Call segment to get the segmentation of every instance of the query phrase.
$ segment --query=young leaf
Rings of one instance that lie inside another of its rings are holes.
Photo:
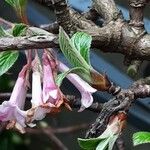
[[[15,10],[21,10],[25,8],[27,3],[27,0],[5,0],[8,4],[15,8]]]
[[[59,86],[61,86],[62,82],[66,76],[70,73],[74,73],[81,72],[85,69],[80,67],[74,67],[76,68],[69,69],[69,70],[58,75],[56,79],[56,84]]]
[[[79,32],[75,33],[72,37],[71,40],[76,49],[80,52],[81,55],[85,60],[89,65],[90,63],[90,55],[89,53],[91,45],[92,39],[93,38],[89,35],[83,32]]]
[[[63,53],[65,56],[74,67],[82,67],[86,69],[86,70],[90,70],[91,66],[86,62],[80,53],[76,48],[68,36],[65,32],[62,27],[60,27],[59,32],[59,42],[60,48]]]
[[[12,36],[4,29],[2,29],[4,28],[0,26],[0,37],[7,37],[10,36],[8,37]]]
[[[120,134],[115,134],[117,135],[112,135],[114,136],[110,137],[108,148],[108,150],[112,150],[117,139],[119,135]]]
[[[78,138],[78,142],[80,147],[86,150],[95,150],[98,144],[103,140],[105,139],[96,138],[86,139],[84,139]]]
[[[150,132],[136,132],[138,133],[134,133],[133,136],[133,142],[134,146],[140,145],[141,144],[150,143]]]
[[[108,138],[106,139],[105,139],[99,143],[97,147],[96,146],[96,150],[106,150],[106,149],[108,146],[109,142],[109,138]]]
[[[27,26],[27,25],[21,23],[19,24],[15,24],[14,28],[13,26],[12,34],[14,37],[21,36],[25,35],[26,32],[28,27]]]
[[[2,75],[10,69],[17,59],[19,55],[18,51],[4,51],[6,52],[1,52],[0,55],[0,77]]]

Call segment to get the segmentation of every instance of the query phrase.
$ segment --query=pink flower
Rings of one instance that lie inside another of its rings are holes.
[[[16,128],[21,132],[24,133],[24,128],[26,125],[26,111],[23,111],[25,103],[26,95],[27,91],[27,87],[28,69],[28,65],[25,65],[19,74],[19,75],[13,90],[9,101],[4,101],[0,106],[0,120],[3,121],[9,121],[9,123],[6,128],[8,129],[11,128],[15,127]]]
[[[62,94],[58,86],[56,85],[55,80],[54,74],[55,74],[54,70],[53,69],[55,68],[53,68],[55,64],[55,60],[49,56],[51,55],[45,52],[43,54],[43,103],[47,103],[49,105],[47,106],[54,107],[59,107],[63,102],[62,98]]]
[[[28,115],[27,122],[29,122],[30,123],[35,120],[41,120],[45,117],[47,112],[49,112],[49,110],[45,108],[43,108],[44,102],[43,104],[42,93],[41,80],[42,72],[42,68],[40,62],[40,61],[37,55],[36,56],[32,63],[32,71],[33,69],[32,78],[32,98],[31,102],[32,104],[32,108],[28,110],[27,117]]]
[[[69,110],[71,110],[70,105],[69,107],[68,101],[63,94],[57,85],[56,86],[55,78],[57,74],[57,67],[56,58],[54,58],[53,54],[50,53],[52,52],[46,51],[43,54],[43,99],[44,107],[49,107],[51,108],[50,112],[59,112],[60,110],[60,105],[61,107],[63,103]]]
[[[80,91],[81,95],[81,103],[82,105],[79,111],[83,111],[86,108],[90,107],[93,102],[93,98],[92,93],[95,93],[97,90],[92,87],[86,82],[77,75],[73,73],[71,73],[67,75],[67,77],[74,86]],[[60,62],[59,65],[59,67],[58,67],[61,72],[65,72],[69,70],[69,68],[67,66]]]

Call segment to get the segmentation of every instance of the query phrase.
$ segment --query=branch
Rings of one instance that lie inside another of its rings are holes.
[[[55,149],[60,150],[68,150],[68,149],[56,136],[51,132],[49,132],[43,129],[40,129],[44,132],[42,133],[46,133],[44,134],[47,135],[52,143],[52,147]]]
[[[93,10],[94,8],[105,21],[105,24],[111,22],[109,21],[114,21],[118,19],[118,18],[122,18],[122,14],[118,9],[114,1],[115,0],[93,0]]]
[[[17,50],[36,49],[52,47],[57,47],[57,41],[56,43],[57,37],[55,35],[49,36],[39,35],[41,36],[34,36],[28,37],[30,36],[20,37],[6,37],[0,38],[0,53],[1,51],[12,50]]]
[[[82,129],[87,129],[89,126],[89,124],[78,124],[80,125],[75,125],[67,127],[61,128],[55,128],[47,127],[42,129],[45,130],[47,132],[52,132],[53,134],[57,134],[72,133]],[[37,129],[33,128],[26,128],[26,132],[32,134],[39,134],[43,133],[43,131],[38,129],[37,127]]]
[[[149,0],[129,0],[130,10],[129,8],[130,12],[129,11],[130,15],[130,25],[139,29],[143,30],[144,28],[144,24],[143,20],[144,16],[144,9],[147,2],[148,4]]]
[[[143,85],[133,84],[129,89],[125,90],[121,90],[114,98],[107,102],[103,105],[103,108],[101,112],[94,123],[92,124],[90,129],[88,130],[86,134],[86,138],[90,138],[97,137],[103,133],[106,128],[107,125],[109,121],[109,119],[112,115],[116,114],[121,111],[126,112],[128,111],[133,101],[134,101],[139,98],[141,98],[150,97],[150,86],[148,85]]]
[[[81,100],[79,98],[75,98],[75,96],[66,95],[66,97],[69,101],[71,107],[74,108],[80,108],[81,106]],[[102,110],[103,104],[96,102],[94,103],[88,108],[86,109],[89,110],[90,110],[90,111],[98,113]],[[11,93],[0,93],[0,96],[1,100],[9,99],[11,95]],[[32,96],[31,94],[27,94],[26,98],[29,100],[31,100]]]

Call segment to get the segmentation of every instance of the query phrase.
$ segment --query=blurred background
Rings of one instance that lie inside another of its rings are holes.
[[[48,133],[52,130],[55,134],[69,150],[78,150],[80,149],[77,142],[77,137],[84,137],[86,131],[89,124],[90,124],[94,121],[98,114],[86,110],[82,113],[78,113],[76,108],[72,112],[64,110],[60,113],[56,115],[47,116],[43,121],[38,123],[36,130],[28,130],[26,134],[21,135],[17,132],[13,131],[4,131],[0,133],[0,150],[34,150],[32,149],[41,150],[58,150],[54,145],[53,147],[52,137],[43,132],[38,128],[42,127],[46,127],[49,129]],[[127,68],[123,64],[124,57],[119,54],[105,54],[100,52],[100,50],[91,50],[91,60],[92,64],[98,71],[102,72],[106,72],[112,81],[124,88],[126,88],[132,83],[134,79],[132,79],[126,75]],[[123,137],[125,144],[127,150],[150,150],[150,145],[147,144],[135,147],[132,146],[132,136],[134,132],[141,131],[150,131],[150,100],[146,99],[141,101],[137,101],[131,109],[129,115],[127,127],[124,132]],[[55,16],[53,10],[45,7],[32,0],[28,0],[27,14],[30,22],[32,25],[37,26],[44,24],[51,23],[55,21]],[[20,53],[19,59],[14,67],[6,74],[0,77],[0,92],[11,92],[12,88],[14,85],[18,73],[25,61],[24,53]],[[13,9],[7,4],[2,0],[0,2],[0,17],[1,17],[12,22],[19,22]],[[69,5],[80,12],[86,11],[90,8],[91,4],[91,0],[69,0]],[[79,92],[72,86],[68,80],[63,81],[62,91],[66,94],[72,94],[78,97],[80,96]],[[144,62],[140,68],[139,72],[136,78],[149,76],[150,72],[150,66],[149,62]],[[118,7],[123,11],[124,17],[128,20],[129,18],[127,1],[120,0],[116,0]],[[108,94],[103,92],[97,92],[94,96],[94,101],[104,102],[110,99],[112,97]],[[148,7],[145,11],[145,26],[148,32],[150,31],[150,11]],[[58,50],[58,58],[67,63],[64,58],[62,54]],[[117,150],[117,147],[113,148]]]

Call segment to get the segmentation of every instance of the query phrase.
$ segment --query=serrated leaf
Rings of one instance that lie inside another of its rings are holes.
[[[100,141],[104,139],[94,138],[88,139],[84,139],[78,138],[78,142],[80,147],[86,150],[95,150]]]
[[[25,35],[28,27],[27,26],[27,25],[21,23],[19,24],[15,24],[15,25],[12,30],[12,34],[14,37],[21,36]]]
[[[81,55],[79,51],[78,51],[74,45],[71,40],[65,32],[62,27],[60,27],[59,32],[59,42],[60,48],[63,53],[70,63],[75,67],[82,67],[86,69],[86,70],[90,70],[91,66],[87,63]]]
[[[133,142],[134,146],[136,146],[142,144],[150,143],[150,132],[136,132],[138,133],[134,133],[133,136]]]
[[[86,33],[82,32],[78,32],[76,33],[72,36],[71,40],[73,44],[80,53],[81,55],[85,60],[89,65],[90,63],[90,55],[89,53],[91,45],[92,39],[92,37]]]
[[[0,55],[0,77],[2,75],[10,69],[16,61],[19,55],[19,52],[17,51],[4,51],[6,52],[1,52]]]

